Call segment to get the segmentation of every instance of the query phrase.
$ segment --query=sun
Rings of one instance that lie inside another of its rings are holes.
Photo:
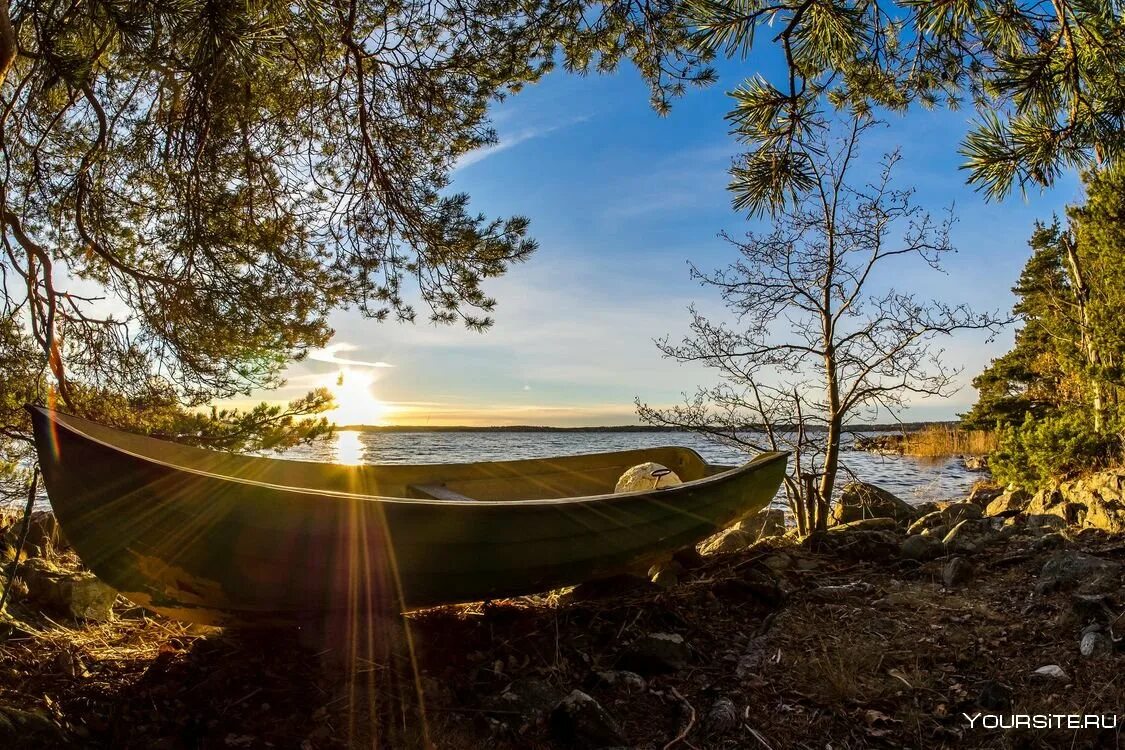
[[[382,425],[391,410],[390,406],[375,397],[371,388],[375,381],[372,375],[361,370],[345,369],[340,372],[332,384],[328,386],[336,402],[336,408],[327,413],[327,417],[333,422],[340,425]]]

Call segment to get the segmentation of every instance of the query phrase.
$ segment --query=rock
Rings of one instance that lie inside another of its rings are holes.
[[[632,467],[622,474],[615,486],[615,493],[629,492],[671,487],[682,483],[677,474],[661,464],[651,462],[647,462]]]
[[[775,574],[783,572],[793,566],[793,560],[791,556],[783,552],[778,552],[762,558],[761,563],[763,565]]]
[[[515,711],[525,720],[536,721],[545,716],[559,701],[564,691],[543,680],[534,678],[519,678],[511,683],[503,693],[485,702],[486,708],[500,712]]]
[[[965,520],[974,520],[982,518],[984,514],[979,505],[969,502],[960,502],[956,503],[952,503],[940,511],[946,524],[951,527],[956,525]]]
[[[587,601],[636,592],[655,589],[654,585],[647,577],[631,574],[622,574],[614,576],[592,580],[581,583],[559,598],[565,603]]]
[[[41,603],[57,614],[79,620],[107,621],[112,618],[112,608],[117,592],[88,572],[71,572],[60,570],[47,561],[40,558],[33,558],[20,565],[19,573],[27,585],[29,598]]]
[[[1063,550],[1053,554],[1042,568],[1036,590],[1041,594],[1060,589],[1069,589],[1078,587],[1083,593],[1096,593],[1115,590],[1121,585],[1122,563],[1071,550]]]
[[[1000,486],[984,480],[974,483],[965,501],[974,504],[983,509],[991,502],[1005,492],[1004,488]]]
[[[1007,519],[1004,523],[1022,523],[1029,531],[1035,535],[1041,535],[1066,528],[1066,521],[1059,516],[1054,515],[1032,514],[1018,515]]]
[[[1030,504],[1031,496],[1026,490],[1017,489],[1012,491],[1005,492],[990,502],[985,510],[985,516],[1005,516],[1014,515],[1023,511]]]
[[[754,540],[781,536],[786,533],[785,514],[784,509],[766,508],[738,522],[734,527],[748,535]]]
[[[874,485],[865,483],[849,483],[842,488],[839,500],[833,508],[829,524],[841,524],[868,518],[892,518],[905,525],[910,522],[918,515],[914,508],[891,493]]]
[[[944,524],[939,526],[924,530],[918,535],[923,536],[929,536],[935,538],[940,542],[947,535],[950,530],[949,526]]]
[[[43,748],[55,748],[71,746],[64,732],[47,712],[39,710],[27,711],[0,706],[0,746],[8,750],[29,750]]]
[[[1033,671],[1032,675],[1040,678],[1064,681],[1068,680],[1069,676],[1060,666],[1052,664],[1043,666]]]
[[[1012,701],[1012,692],[1010,688],[993,680],[986,680],[978,686],[978,695],[976,701],[977,705],[984,709],[997,712],[1005,712],[1011,709]]]
[[[1111,640],[1102,633],[1095,631],[1084,633],[1080,643],[1080,652],[1083,657],[1093,659],[1101,659],[1110,656],[1114,650]]]
[[[988,460],[986,456],[976,455],[966,455],[961,457],[962,464],[967,471],[974,472],[985,472],[989,471]]]
[[[749,534],[737,528],[731,527],[709,538],[702,543],[699,548],[702,555],[711,555],[729,553],[744,550],[755,541]]]
[[[634,672],[626,670],[604,670],[592,673],[587,682],[588,686],[593,688],[602,687],[622,688],[629,693],[641,693],[647,689],[647,683],[642,676]]]
[[[960,522],[952,528],[942,541],[947,551],[969,554],[976,553],[993,540],[996,533],[988,519],[969,519]]]
[[[926,501],[913,506],[919,518],[941,509],[947,504],[934,501]]]
[[[969,561],[961,557],[954,557],[947,562],[943,568],[943,582],[946,588],[955,588],[971,579],[975,572],[974,567]]]
[[[706,732],[711,736],[726,734],[739,725],[740,718],[736,706],[730,698],[724,696],[716,699],[707,713],[704,724]]]
[[[672,559],[681,565],[684,570],[694,570],[702,566],[705,562],[697,547],[693,545],[676,551],[672,556]]]
[[[602,747],[627,745],[628,741],[618,723],[594,698],[576,688],[560,702],[550,714],[550,727],[553,735],[562,742],[576,744],[587,747]]]
[[[1063,548],[1066,544],[1066,538],[1062,533],[1056,532],[1050,532],[1043,535],[1033,541],[1031,546],[1033,550],[1040,551]]]
[[[925,535],[915,535],[906,537],[900,548],[900,555],[905,558],[923,562],[941,556],[944,552],[944,546],[937,537]]]
[[[823,532],[810,534],[804,542],[810,550],[820,553],[831,554],[847,559],[856,560],[885,560],[895,557],[899,553],[901,542],[899,535],[889,531],[869,530],[849,530],[837,532]]]
[[[895,530],[899,528],[898,523],[892,518],[866,518],[832,526],[828,530],[829,533],[838,533],[850,531]]]
[[[690,650],[680,634],[657,632],[644,635],[637,639],[622,653],[615,667],[645,676],[675,672],[688,665],[691,655]]]
[[[939,510],[930,513],[915,520],[908,528],[907,534],[919,534],[928,531],[936,533],[939,529],[952,527],[964,520],[973,520],[981,518],[983,514],[979,506],[969,502],[961,502],[957,503],[951,503]]]
[[[855,597],[869,597],[875,593],[877,589],[871,584],[864,581],[854,581],[847,584],[820,586],[808,592],[807,596],[812,599],[825,602],[837,602],[844,598]]]
[[[1087,594],[1075,593],[1072,597],[1071,604],[1074,615],[1080,624],[1092,623],[1100,630],[1102,621],[1108,620],[1113,615],[1112,602],[1106,594]]]
[[[681,575],[685,572],[683,566],[672,558],[652,566],[648,571],[648,575],[652,583],[656,586],[662,589],[671,589],[679,584]]]
[[[785,594],[778,582],[769,569],[759,569],[752,567],[742,571],[741,577],[735,578],[722,578],[714,582],[711,586],[712,593],[718,598],[727,599],[750,600],[771,607],[778,605],[783,601]]]

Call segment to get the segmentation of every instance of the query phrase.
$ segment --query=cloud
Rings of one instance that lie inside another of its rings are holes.
[[[307,358],[314,361],[342,365],[377,368],[391,368],[395,365],[381,361],[368,361],[345,358],[337,355],[341,352],[349,352],[358,350],[357,346],[343,342],[338,342],[324,348],[310,351]]]
[[[554,125],[526,128],[505,137],[497,143],[483,147],[462,155],[458,160],[455,169],[461,169],[472,165],[526,141],[541,137],[555,131],[589,120],[591,116],[585,115]]]

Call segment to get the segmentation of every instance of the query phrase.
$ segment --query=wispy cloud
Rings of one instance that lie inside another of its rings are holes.
[[[589,120],[590,115],[585,115],[562,122],[550,125],[525,128],[509,135],[502,136],[499,142],[470,152],[460,157],[457,162],[456,169],[460,169],[470,166],[527,141],[541,137],[555,131]]]
[[[359,347],[343,342],[338,342],[324,348],[310,351],[308,355],[309,360],[334,364],[353,366],[379,368],[389,368],[395,366],[389,363],[381,361],[369,361],[340,357],[339,353],[357,351]]]

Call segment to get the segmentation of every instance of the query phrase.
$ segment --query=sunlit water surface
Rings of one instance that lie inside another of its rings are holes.
[[[546,457],[673,445],[694,448],[711,463],[736,464],[746,460],[746,456],[733,449],[689,432],[647,433],[643,432],[370,432],[340,431],[331,438],[295,448],[284,454],[285,458],[355,464],[447,463]],[[911,503],[962,497],[981,475],[967,471],[959,458],[924,460],[909,457],[887,456],[848,450],[843,455],[843,464],[860,479],[881,486]]]

